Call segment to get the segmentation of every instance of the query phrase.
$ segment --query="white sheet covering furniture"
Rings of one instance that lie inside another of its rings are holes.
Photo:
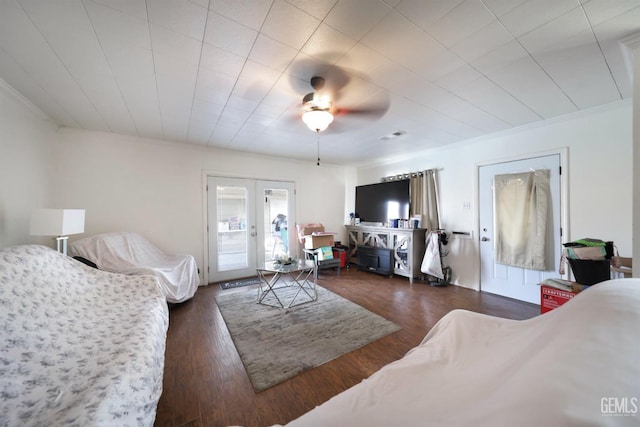
[[[0,412],[0,426],[152,426],[162,389],[165,344],[168,325],[168,308],[157,279],[150,276],[123,276],[94,269],[44,246],[24,245],[0,250]]]
[[[84,238],[69,244],[69,255],[82,257],[93,262],[102,270],[118,273],[143,275],[147,274],[156,276],[159,280],[168,302],[175,303],[183,302],[193,297],[199,285],[199,279],[197,265],[194,256],[183,254],[167,254],[139,234],[130,232],[115,232],[100,234]]]
[[[638,426],[640,419],[640,279],[618,279],[596,285],[583,292],[561,307],[543,315],[524,321],[507,320],[462,310],[454,310],[442,318],[427,335],[422,343],[400,360],[388,365],[367,379],[290,423],[289,427],[336,426],[461,426],[522,427],[559,426]]]

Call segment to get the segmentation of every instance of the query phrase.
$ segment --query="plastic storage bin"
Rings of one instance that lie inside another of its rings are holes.
[[[585,285],[591,285],[602,282],[610,279],[610,260],[595,260],[573,259],[569,258],[568,260],[576,282]]]

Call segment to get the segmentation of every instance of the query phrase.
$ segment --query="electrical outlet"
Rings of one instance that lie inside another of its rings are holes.
[[[463,205],[463,209],[470,210],[471,208],[471,202],[464,202]]]

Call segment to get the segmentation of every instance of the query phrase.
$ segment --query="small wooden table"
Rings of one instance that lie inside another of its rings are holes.
[[[315,274],[315,263],[311,260],[299,260],[290,264],[283,264],[272,261],[266,263],[261,267],[257,268],[257,274],[260,279],[260,285],[258,291],[257,303],[283,308],[289,308],[293,306],[309,302],[316,301],[318,297],[317,292],[316,283],[308,279]],[[285,296],[279,297],[276,291],[285,288],[296,287],[295,293],[286,306],[283,302]],[[265,298],[269,293],[273,294],[278,305],[265,302]],[[296,303],[295,302],[300,292],[304,292],[310,299]]]

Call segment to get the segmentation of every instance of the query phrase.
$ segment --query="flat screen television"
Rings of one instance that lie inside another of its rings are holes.
[[[356,216],[360,218],[361,222],[386,224],[391,219],[409,219],[410,195],[410,179],[403,180],[391,181],[359,186],[356,187],[355,206],[355,210]]]

